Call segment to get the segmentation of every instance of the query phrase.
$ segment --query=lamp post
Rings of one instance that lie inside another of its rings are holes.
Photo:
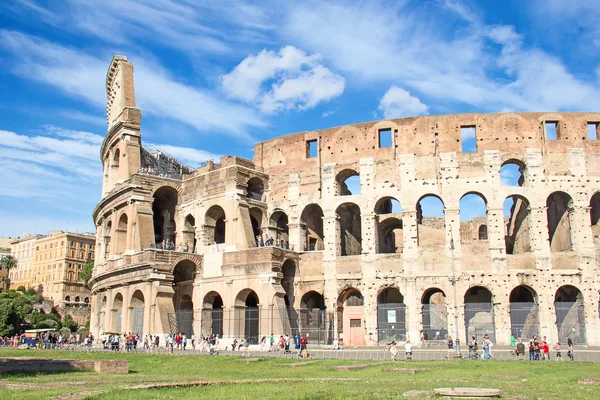
[[[455,268],[454,255],[454,251],[455,247],[454,244],[452,228],[450,226],[450,246],[451,254],[452,276],[451,280],[453,291],[454,312],[455,326],[455,332],[456,354],[456,358],[461,358],[460,343],[459,335],[458,318],[458,305],[457,298],[456,281],[457,281]]]

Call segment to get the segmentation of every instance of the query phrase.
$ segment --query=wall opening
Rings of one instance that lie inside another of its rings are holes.
[[[306,158],[314,158],[318,156],[318,143],[317,139],[313,139],[315,140],[310,140],[306,141]]]
[[[348,288],[338,296],[338,308],[337,312],[338,328],[338,337],[343,337],[343,344],[346,346],[361,346],[365,344],[365,328],[363,323],[364,315],[364,298],[359,290],[352,288]]]
[[[118,225],[116,231],[115,229],[116,239],[115,237],[116,254],[121,254],[125,252],[127,243],[128,221],[127,214],[123,213],[119,219]]]
[[[593,141],[598,140],[598,133],[600,124],[597,122],[588,122],[587,127],[588,134],[587,136],[588,140],[589,140]]]
[[[441,199],[435,195],[425,195],[417,202],[417,240],[419,246],[444,245],[446,242],[444,205]]]
[[[196,237],[196,227],[195,218],[189,213],[185,218],[184,222],[183,239],[183,251],[186,252],[190,251],[195,253],[196,251],[197,240]]]
[[[251,344],[258,344],[259,340],[259,299],[256,293],[250,289],[244,289],[236,296],[236,325],[235,330],[236,336],[245,338]]]
[[[473,152],[477,152],[476,133],[476,126],[470,125],[472,126],[461,126],[460,130],[461,136],[461,151],[466,153]]]
[[[275,211],[271,216],[269,222],[269,231],[271,232],[271,236],[275,238],[275,242],[280,244],[281,248],[289,248],[289,231],[288,218],[287,214],[282,211]]]
[[[547,121],[544,123],[545,137],[547,141],[551,141],[559,139],[559,136],[558,121]]]
[[[591,225],[594,242],[600,243],[600,191],[599,193],[595,193],[592,197],[590,201],[590,211]]]
[[[175,222],[176,218],[176,209],[178,202],[178,193],[174,188],[166,186],[160,188],[154,193],[152,206],[155,244],[159,247],[166,248],[165,245],[167,241],[176,246],[176,226]]]
[[[531,251],[530,234],[530,208],[528,200],[521,196],[514,195],[506,198],[503,204],[503,209],[505,232],[505,245],[507,254],[517,254],[526,253]]]
[[[423,331],[429,340],[445,340],[448,335],[448,315],[445,292],[438,288],[429,288],[424,293],[421,300],[422,306],[422,315]]]
[[[202,322],[202,334],[215,334],[218,338],[223,338],[223,302],[222,298],[218,292],[212,291],[205,296],[203,301]]]
[[[377,201],[375,208],[377,231],[377,252],[382,254],[387,253],[402,253],[403,249],[403,230],[402,209],[399,201],[392,197],[385,197]]]
[[[524,163],[518,160],[509,160],[502,164],[500,171],[501,186],[523,186],[525,181],[525,177],[526,167]]]
[[[263,238],[262,225],[262,211],[258,208],[252,208],[249,210],[250,220],[253,232],[253,242],[257,246],[259,246],[261,242],[264,243],[266,242],[266,238],[267,237]]]
[[[143,293],[139,290],[136,290],[132,296],[130,305],[132,310],[131,317],[131,332],[140,336],[141,338],[144,333],[144,319],[145,305],[145,301]]]
[[[225,243],[226,233],[225,213],[222,207],[215,205],[210,207],[205,216],[205,223],[206,237],[209,242],[212,238],[212,242],[206,244],[214,244],[212,243],[220,244]]]
[[[551,252],[572,251],[571,228],[571,220],[573,217],[572,211],[573,207],[573,200],[569,195],[563,192],[554,192],[548,197],[546,202],[547,210],[548,232]]]
[[[253,200],[262,201],[264,190],[264,184],[262,180],[256,177],[252,177],[254,178],[249,179],[247,185],[247,198]]]
[[[520,338],[527,340],[535,336],[539,336],[540,332],[539,319],[539,308],[537,302],[537,295],[533,289],[525,285],[521,285],[514,288],[511,292],[509,297],[510,307],[511,329],[511,335],[516,338]]]
[[[495,335],[494,316],[492,294],[486,287],[476,286],[469,289],[464,296],[466,338],[470,341],[473,335],[479,343],[485,334],[489,335],[491,342],[496,343]]]
[[[301,216],[301,230],[303,231],[305,240],[304,247],[304,251],[316,251],[323,250],[324,248],[323,212],[320,206],[316,204],[309,204],[304,210]]]
[[[296,274],[296,264],[293,260],[289,259],[283,263],[282,268],[282,276],[281,284],[285,292],[284,300],[286,307],[293,307],[295,303],[295,285],[294,285]]]
[[[584,307],[584,298],[582,293],[578,288],[571,285],[566,285],[559,288],[555,295],[555,304],[556,323],[559,341],[563,344],[567,344],[567,339],[571,339],[574,344],[579,344],[583,345],[587,344]]]
[[[360,255],[362,251],[361,213],[360,209],[355,203],[345,203],[336,208],[338,237],[339,242],[337,254],[343,256],[356,255]]]
[[[467,193],[459,200],[460,216],[460,238],[462,243],[477,241],[482,240],[487,240],[487,207],[486,200],[480,193]],[[480,230],[482,226],[485,234],[485,239],[481,239]]]
[[[114,298],[113,303],[113,307],[111,311],[112,317],[112,326],[115,332],[120,333],[122,332],[122,317],[123,297],[121,293],[117,293]]]
[[[385,129],[380,129],[378,132],[378,140],[379,148],[383,148],[392,147],[393,145],[393,139],[392,132],[391,128],[387,128]]]
[[[379,344],[388,343],[393,340],[399,342],[406,340],[406,307],[403,301],[403,296],[397,288],[393,287],[384,288],[378,295],[377,300],[377,323],[378,340]]]
[[[478,231],[478,240],[488,240],[488,234],[487,225],[483,224],[484,225],[480,225]]]
[[[351,169],[345,169],[339,173],[336,177],[336,181],[335,194],[339,196],[352,195],[357,195],[361,193],[360,177],[359,173]]]
[[[105,252],[104,257],[105,259],[109,257],[110,253],[111,242],[112,228],[112,221],[109,221],[106,226],[104,233],[104,250]]]

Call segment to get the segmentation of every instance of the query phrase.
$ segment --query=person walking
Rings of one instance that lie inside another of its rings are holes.
[[[405,347],[405,357],[406,361],[412,361],[413,351],[412,344],[411,346],[410,340],[407,340],[404,347]]]
[[[519,360],[524,360],[525,346],[522,339],[521,340],[520,338],[519,343],[516,344],[516,348],[515,352],[517,357]]]
[[[247,357],[248,357],[251,355],[249,349],[249,341],[246,339],[242,339],[240,346],[243,346],[243,355]]]
[[[568,338],[567,341],[567,354],[570,360],[570,361],[574,361],[574,350],[573,343],[571,338]]]
[[[561,348],[560,343],[561,342],[557,341],[554,347],[556,351],[556,361],[562,361]]]
[[[483,343],[483,358],[484,360],[490,358],[488,359],[493,359],[493,357],[490,351],[491,343],[490,339],[489,341],[489,337],[487,334],[484,336]]]
[[[391,341],[393,342],[389,343],[389,351],[391,355],[391,361],[396,361],[396,357],[399,352],[396,346],[396,342],[395,341]]]
[[[451,336],[449,335],[447,338],[447,346],[448,350],[447,357],[445,358],[450,359],[455,357],[455,355],[454,342]]]
[[[308,343],[307,339],[303,336],[305,335],[301,335],[300,344],[300,355],[304,358],[308,357],[307,345]]]

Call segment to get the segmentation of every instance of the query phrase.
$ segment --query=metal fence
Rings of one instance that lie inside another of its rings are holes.
[[[494,320],[493,303],[466,303],[464,312],[465,318],[465,329],[467,341],[469,341],[472,336],[476,337],[479,342],[484,335],[488,334],[492,343],[496,343]]]
[[[583,345],[587,344],[586,330],[585,323],[583,304],[579,302],[555,302],[556,322],[559,342],[566,343],[569,337],[574,343]]]
[[[532,338],[535,336],[540,337],[540,328],[538,316],[539,308],[537,304],[532,302],[510,302],[511,334],[516,338],[521,338],[525,340]]]
[[[423,304],[422,318],[423,324],[423,332],[426,336],[428,340],[445,340],[448,335],[448,314],[446,304]]]
[[[393,341],[400,342],[406,340],[406,306],[402,303],[384,303],[382,304],[378,304],[377,310],[378,316],[378,344],[384,344]]]

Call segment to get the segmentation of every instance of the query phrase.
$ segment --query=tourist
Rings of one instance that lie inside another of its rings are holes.
[[[251,354],[249,350],[249,341],[246,339],[242,339],[242,341],[240,345],[241,346],[243,347],[243,355],[247,357],[249,357]]]
[[[567,354],[570,360],[570,361],[574,361],[574,350],[573,343],[571,338],[568,338],[567,341],[567,347],[568,345],[567,351],[568,349]]]
[[[285,354],[291,353],[290,348],[290,338],[289,334],[286,333],[285,338]]]
[[[267,348],[267,338],[268,337],[264,336],[261,338],[260,345],[260,351],[265,351],[265,348]]]
[[[556,361],[562,361],[561,350],[560,342],[558,341],[557,341],[554,347],[556,351]]]
[[[167,341],[167,345],[170,350],[170,353],[173,354],[174,352],[174,348],[175,340],[174,335],[170,334],[168,337]]]
[[[478,344],[474,335],[471,338],[471,342],[468,347],[469,347],[469,358],[478,359],[479,357],[478,348]]]
[[[422,331],[422,333],[421,335],[423,348],[427,348],[428,346],[428,335],[426,331]]]
[[[521,340],[520,338],[519,343],[517,343],[515,352],[519,360],[524,360],[525,346],[522,339]]]
[[[534,360],[538,361],[539,359],[540,361],[540,343],[537,338],[538,337],[534,336],[533,344],[534,348]]]
[[[483,358],[484,360],[490,358],[488,359],[493,359],[493,357],[490,350],[492,344],[490,340],[489,341],[489,337],[486,333],[486,335],[484,335],[483,344],[483,351],[484,349]]]
[[[412,346],[410,342],[410,340],[407,340],[404,347],[405,347],[405,355],[406,361],[412,361],[413,351]]]
[[[295,350],[300,350],[300,343],[301,337],[299,333],[298,332],[295,336]]]
[[[510,341],[510,345],[513,350],[515,350],[516,344],[516,340],[515,336],[511,334]]]
[[[269,339],[270,346],[269,351],[273,351],[274,341],[275,340],[274,337],[273,333],[271,333]]]
[[[235,352],[236,348],[238,344],[238,343],[237,339],[234,339],[233,343],[232,341],[232,352]]]
[[[399,352],[396,346],[396,342],[395,341],[391,341],[393,342],[389,343],[389,350],[391,357],[391,361],[396,361],[396,357]]]
[[[187,345],[187,337],[184,333],[181,337],[182,346],[182,350],[184,350],[185,352]]]
[[[535,359],[535,354],[534,341],[532,340],[530,340],[528,348],[529,356],[529,360],[531,361]]]
[[[307,358],[308,356],[307,346],[308,342],[307,338],[304,337],[304,335],[301,335],[300,342],[300,353],[303,358]]]
[[[543,354],[543,360],[550,360],[549,349],[549,347],[546,341],[542,341],[542,342],[540,347]]]
[[[447,338],[447,345],[448,351],[447,358],[450,359],[455,357],[454,341],[453,340],[450,335]]]

